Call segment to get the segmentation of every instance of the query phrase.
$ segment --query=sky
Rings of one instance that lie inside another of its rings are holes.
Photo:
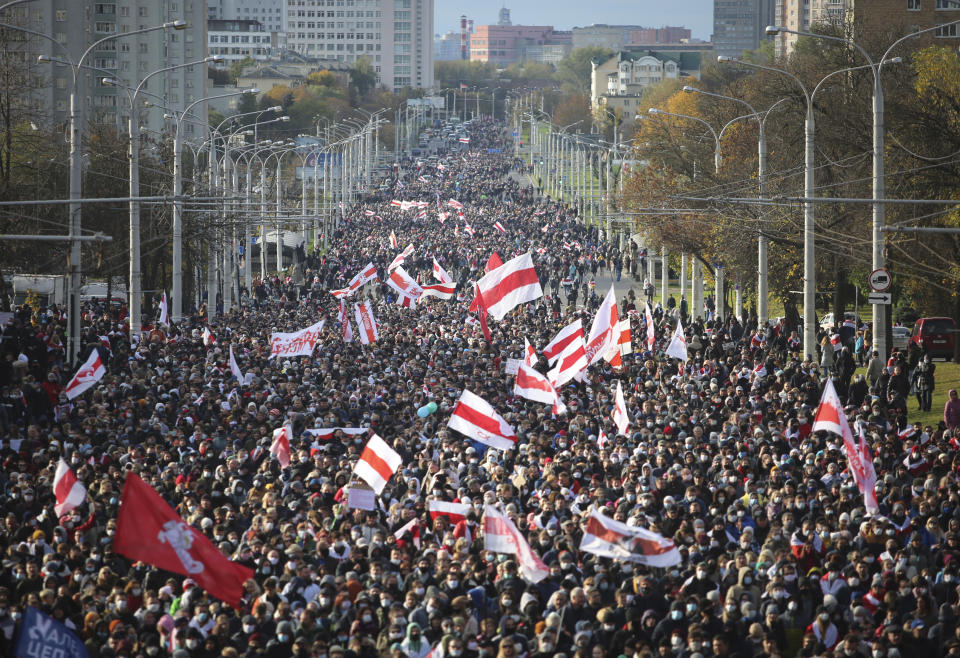
[[[539,25],[552,25],[555,29],[562,30],[602,23],[616,25],[629,24],[647,27],[680,26],[691,29],[693,37],[709,41],[712,31],[712,14],[713,0],[674,0],[667,2],[659,0],[509,0],[434,0],[435,32],[459,31],[459,19],[462,14],[473,20],[475,25],[496,24],[500,7],[505,6],[511,10],[512,24]]]

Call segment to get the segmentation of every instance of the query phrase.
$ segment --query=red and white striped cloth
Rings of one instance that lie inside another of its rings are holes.
[[[348,285],[349,293],[345,296],[349,297],[364,285],[372,280],[377,279],[377,271],[375,266],[371,263],[370,263],[352,278]]]
[[[390,244],[391,248],[395,249],[398,248],[399,244],[397,239],[393,230],[392,229],[389,236]]]
[[[687,346],[681,322],[678,319],[676,328],[670,343],[665,352],[666,356],[671,356],[685,362],[688,358]]]
[[[375,342],[379,337],[377,324],[373,314],[371,302],[366,301],[364,302],[355,304],[355,317],[359,330],[360,340],[363,345],[368,345]]]
[[[331,428],[315,428],[305,429],[304,432],[309,434],[317,441],[324,440],[322,441],[330,440],[333,436],[335,432],[340,431],[349,436],[354,436],[364,434],[368,432],[369,428],[336,427]]]
[[[202,339],[203,345],[208,347],[215,344],[216,340],[215,336],[208,327],[204,327],[202,335]]]
[[[618,321],[616,333],[618,335],[616,348],[612,353],[608,353],[607,359],[613,367],[618,367],[622,366],[622,357],[632,353],[630,318]]]
[[[488,313],[495,319],[499,321],[511,310],[519,304],[530,302],[542,297],[543,293],[532,260],[531,254],[527,252],[508,261],[480,279],[477,283]]]
[[[475,231],[470,225],[470,224],[465,221],[464,224],[464,229],[466,233],[472,237],[475,235]]]
[[[352,342],[353,338],[352,328],[349,319],[346,302],[340,299],[339,310],[339,318],[342,328],[342,336],[345,343]]]
[[[491,505],[484,505],[484,550],[513,555],[517,557],[520,567],[521,574],[526,581],[536,583],[549,576],[549,569],[543,561],[534,553],[529,544],[512,521],[495,507]]]
[[[463,205],[459,202],[455,200],[451,199],[447,200],[447,205],[453,208],[458,209],[462,209]]]
[[[606,448],[609,443],[609,439],[603,430],[604,429],[600,429],[597,442],[598,446],[601,450]]]
[[[437,259],[433,259],[432,273],[435,279],[442,283],[449,283],[454,282],[452,278],[436,260]]]
[[[402,457],[377,435],[373,434],[367,443],[354,469],[354,473],[372,487],[377,495],[381,494],[387,483],[392,476],[402,464]]]
[[[614,287],[612,284],[594,319],[589,335],[586,341],[586,351],[589,364],[594,364],[616,348],[619,336],[616,330],[619,318]]]
[[[387,285],[397,291],[401,297],[410,298],[412,306],[415,306],[416,302],[425,291],[401,266],[397,266],[390,274],[386,281]]]
[[[458,139],[458,143],[469,144],[470,142],[470,138],[468,137],[462,137]]]
[[[393,271],[392,270],[401,265],[404,261],[406,257],[413,253],[414,249],[413,245],[410,244],[391,262],[387,269],[388,272]]]
[[[448,422],[449,427],[483,444],[497,449],[506,450],[512,448],[516,444],[517,438],[514,430],[493,408],[490,404],[478,396],[465,389],[459,399]]]
[[[431,499],[428,502],[428,511],[431,519],[435,521],[439,516],[447,516],[452,524],[465,520],[467,513],[471,510],[471,506],[465,504]]]
[[[370,217],[374,216],[375,214],[376,213],[372,210],[364,210],[364,215]]]
[[[64,393],[69,400],[72,400],[93,386],[105,376],[106,369],[100,358],[98,350],[93,350],[86,361],[79,369],[64,389]]]
[[[579,550],[603,557],[642,564],[653,567],[669,567],[680,563],[682,558],[674,541],[644,528],[628,525],[603,515],[597,510],[593,510],[589,516]]]
[[[54,507],[56,514],[60,517],[78,507],[84,502],[86,495],[86,489],[63,459],[61,458],[58,463],[53,483],[53,487],[57,503]]]
[[[515,380],[514,395],[546,404],[554,405],[555,409],[554,413],[562,413],[565,408],[556,390],[547,377],[522,361],[518,367],[518,371]]]
[[[523,363],[531,367],[531,368],[535,366],[538,360],[535,348],[531,345],[525,336],[524,343],[524,350]]]
[[[617,427],[619,434],[626,435],[629,427],[629,419],[623,394],[621,382],[618,380],[614,409],[612,416],[614,423]]]
[[[585,345],[581,332],[570,341],[559,355],[553,369],[548,372],[548,376],[555,389],[559,389],[565,384],[585,371],[589,364],[587,357]]]
[[[506,233],[506,230],[502,223],[498,221],[494,222],[494,227],[498,232],[502,233]]]
[[[158,324],[165,325],[169,324],[168,304],[166,292],[164,291],[161,298],[159,310]]]
[[[415,517],[399,528],[394,534],[394,535],[397,540],[401,540],[407,533],[411,534],[413,544],[418,550],[421,546],[420,535],[420,525],[418,519]]]
[[[271,454],[276,457],[282,468],[287,468],[290,464],[291,449],[290,444],[293,434],[292,426],[288,423],[284,423],[284,425],[273,432],[273,440],[270,449]]]
[[[560,356],[563,351],[570,343],[578,338],[582,341],[584,340],[584,334],[581,321],[579,319],[565,327],[543,348],[542,353],[546,356],[548,363],[553,364]]]
[[[436,297],[442,299],[451,299],[456,289],[456,284],[452,282],[448,283],[431,284],[422,286],[423,290],[422,297]]]
[[[647,342],[648,350],[652,351],[655,343],[655,327],[650,306],[649,303],[645,303],[645,317],[647,337]]]

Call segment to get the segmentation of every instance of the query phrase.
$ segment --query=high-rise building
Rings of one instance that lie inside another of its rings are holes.
[[[433,0],[286,0],[283,30],[286,35],[286,47],[308,57],[335,59],[352,66],[360,57],[367,57],[375,69],[379,84],[397,92],[404,87],[429,88],[433,87]]]
[[[765,27],[775,22],[775,0],[714,0],[714,29],[713,38],[714,50],[718,56],[738,57],[746,50],[754,50],[760,47],[761,42],[769,39],[765,34]],[[792,0],[796,2],[804,2],[807,0]]]
[[[207,6],[203,0],[97,0],[36,0],[31,3],[10,8],[5,13],[5,20],[51,36],[62,48],[46,39],[27,37],[5,44],[5,48],[23,51],[25,60],[37,82],[24,92],[38,109],[37,119],[60,124],[67,122],[73,74],[69,66],[57,64],[36,64],[38,54],[62,60],[65,50],[73,61],[78,61],[88,47],[106,37],[178,20],[187,22],[186,30],[167,29],[104,42],[91,51],[82,62],[87,68],[81,69],[77,81],[77,93],[85,119],[112,123],[125,132],[131,109],[127,90],[103,84],[103,78],[115,78],[124,87],[135,88],[150,74],[165,68],[202,60],[207,56]],[[158,133],[170,128],[162,117],[168,107],[178,111],[206,94],[207,72],[205,63],[152,75],[143,86],[138,101],[138,123],[142,129]],[[201,104],[192,110],[200,126],[193,123],[183,124],[186,135],[200,132],[206,123],[206,108]],[[144,101],[149,101],[152,107],[144,107]]]
[[[283,24],[283,16],[284,0],[206,0],[208,11],[208,18],[218,20],[251,20],[260,21],[265,32],[281,32]]]
[[[492,62],[501,68],[528,59],[549,62],[559,61],[570,49],[572,45],[572,33],[567,31],[556,31],[550,26],[498,25],[480,25],[476,27],[476,32],[470,36],[470,61]],[[556,48],[543,48],[548,46],[556,46]]]
[[[434,61],[444,61],[459,60],[461,57],[460,42],[461,36],[459,32],[451,31],[441,35],[437,35],[434,40]]]
[[[210,54],[222,57],[228,61],[235,61],[247,59],[262,60],[268,59],[272,53],[274,47],[271,35],[276,38],[276,32],[267,32],[260,21],[239,19],[209,19],[207,24],[208,32],[208,50]]]
[[[960,43],[960,32],[957,25],[947,25],[960,17],[960,4],[955,0],[777,0],[777,23],[790,29],[806,31],[816,24],[842,25],[855,41],[867,34],[883,35],[890,44],[904,35],[944,25],[942,28],[909,40],[903,44],[902,49],[922,47],[934,43],[956,49]],[[787,55],[791,53],[798,37],[792,34],[784,33],[777,36],[775,40],[777,55]]]

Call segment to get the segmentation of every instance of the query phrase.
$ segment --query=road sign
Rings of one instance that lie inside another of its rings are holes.
[[[867,300],[869,304],[873,304],[890,305],[892,302],[892,293],[880,292],[868,293]]]
[[[874,292],[885,292],[889,290],[892,284],[892,278],[887,270],[881,268],[873,271],[869,277],[869,285]]]

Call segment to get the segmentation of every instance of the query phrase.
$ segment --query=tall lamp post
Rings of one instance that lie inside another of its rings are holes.
[[[79,102],[77,90],[80,69],[88,55],[105,42],[165,29],[184,30],[187,26],[186,21],[178,20],[127,32],[110,35],[93,42],[75,62],[64,46],[52,36],[15,25],[0,23],[0,27],[23,32],[48,40],[62,49],[72,72],[69,118],[68,122],[70,179],[69,227],[70,243],[68,311],[68,338],[67,361],[72,363],[78,358],[80,351],[80,313],[81,257],[80,241],[76,239],[81,235],[81,204],[82,192],[81,151],[82,108]],[[52,60],[49,56],[40,55],[37,61],[44,62]],[[131,333],[135,329],[131,323]]]
[[[881,269],[885,266],[884,244],[885,208],[883,201],[885,194],[884,151],[884,101],[881,74],[882,66],[888,61],[888,57],[895,47],[906,40],[950,26],[960,24],[960,19],[904,35],[890,45],[881,58],[879,63],[875,63],[864,49],[852,40],[840,37],[790,29],[780,26],[768,26],[765,30],[767,35],[775,36],[781,33],[788,33],[815,38],[840,42],[853,47],[864,57],[873,73],[872,113],[873,117],[873,149],[872,158],[873,170],[872,247],[872,266],[874,270]],[[873,327],[874,349],[878,351],[881,359],[886,359],[888,349],[887,330],[889,323],[886,304],[873,304]],[[952,0],[953,9],[960,8],[960,2]],[[805,192],[808,199],[812,197],[812,191]]]

